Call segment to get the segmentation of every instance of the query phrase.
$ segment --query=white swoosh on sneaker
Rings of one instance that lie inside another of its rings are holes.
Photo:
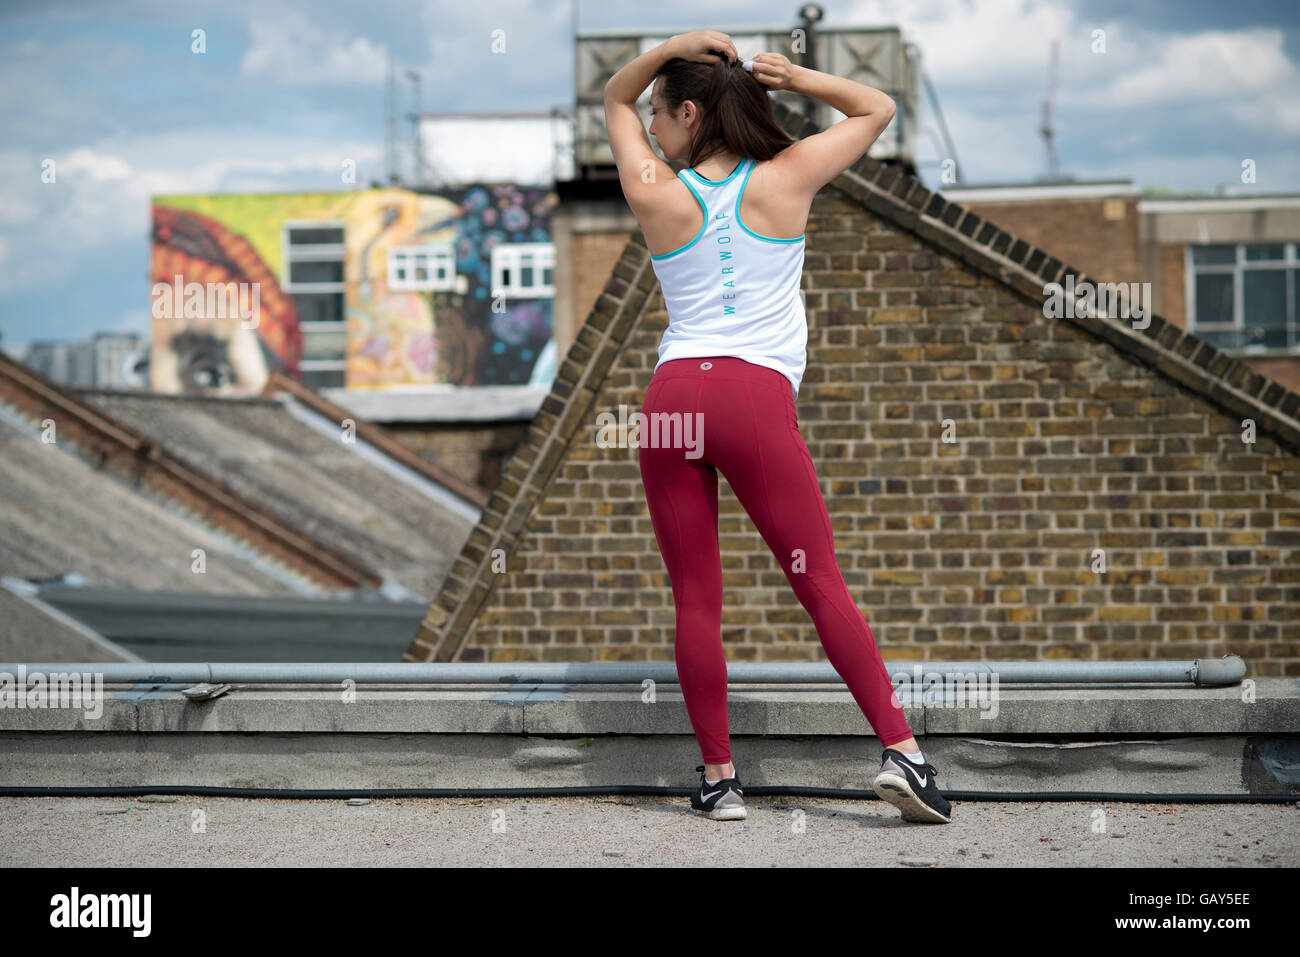
[[[913,767],[911,769],[918,779],[920,785],[923,789],[927,783],[927,775]],[[911,763],[908,759],[904,759],[904,764]]]

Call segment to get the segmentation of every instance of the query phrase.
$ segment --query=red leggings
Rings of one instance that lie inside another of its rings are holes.
[[[676,612],[675,655],[677,675],[705,764],[727,764],[731,759],[726,700],[727,672],[721,637],[722,577],[718,538],[718,469],[722,473],[783,569],[798,598],[811,617],[829,661],[846,684],[885,748],[912,736],[872,634],[846,586],[835,555],[832,528],[810,454],[800,433],[790,381],[781,372],[734,357],[675,359],[659,365],[647,390],[642,410],[649,422],[638,438],[640,470],[655,533],[671,581]],[[670,414],[679,413],[675,432]]]

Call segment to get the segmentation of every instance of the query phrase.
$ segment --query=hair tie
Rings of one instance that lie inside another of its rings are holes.
[[[751,58],[740,61],[743,68],[747,71],[752,73],[754,66],[754,60]]]

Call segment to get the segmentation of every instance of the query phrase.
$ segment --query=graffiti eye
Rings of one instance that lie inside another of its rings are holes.
[[[218,389],[232,385],[235,380],[233,370],[228,364],[219,362],[205,364],[191,367],[190,374],[190,380],[195,388],[203,390]]]
[[[184,333],[173,339],[173,347],[183,373],[181,377],[185,391],[203,391],[226,388],[239,384],[227,354],[229,346],[228,342],[206,334]]]
[[[225,388],[235,384],[236,378],[233,368],[223,357],[201,354],[192,356],[186,366],[186,377],[188,390],[205,391]]]

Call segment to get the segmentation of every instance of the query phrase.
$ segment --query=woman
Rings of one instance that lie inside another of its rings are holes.
[[[605,87],[606,129],[624,193],[645,234],[670,318],[644,405],[646,415],[679,413],[704,427],[690,450],[639,442],[640,467],[656,537],[670,576],[676,609],[675,658],[679,681],[704,762],[692,807],[717,820],[745,819],[743,792],[731,756],[726,705],[726,663],[721,641],[721,569],[718,545],[717,474],[720,470],[776,557],[815,626],[828,658],[851,692],[885,748],[873,789],[911,821],[948,822],[951,808],[935,787],[934,772],[912,735],[870,631],[849,593],[837,563],[830,522],[809,452],[798,430],[795,400],[804,370],[807,330],[800,291],[806,219],[816,191],[862,156],[895,114],[892,99],[858,83],[793,65],[778,53],[761,53],[743,64],[727,34],[707,30],[676,36],[625,65]],[[768,91],[785,89],[821,99],[847,116],[828,130],[795,142],[776,123]],[[650,131],[667,157],[691,167],[676,175],[653,151],[635,103],[652,79]]]

